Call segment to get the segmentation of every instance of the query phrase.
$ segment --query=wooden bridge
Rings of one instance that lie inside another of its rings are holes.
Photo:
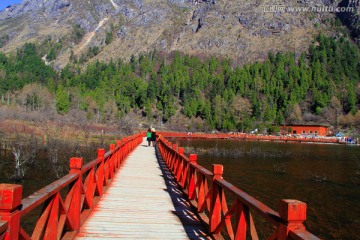
[[[108,153],[103,149],[98,149],[98,158],[84,165],[82,158],[71,158],[69,174],[22,200],[22,185],[0,184],[0,240],[37,239],[186,239],[319,239],[306,230],[303,223],[306,219],[306,204],[296,200],[281,200],[278,213],[223,179],[223,166],[214,164],[211,172],[198,164],[196,154],[185,155],[184,149],[167,141],[165,133],[158,138],[156,148],[147,146],[144,140],[144,134],[140,133],[123,139],[111,144]],[[34,221],[34,228],[23,227],[23,219],[31,214],[39,215]],[[33,213],[40,208],[39,214]]]

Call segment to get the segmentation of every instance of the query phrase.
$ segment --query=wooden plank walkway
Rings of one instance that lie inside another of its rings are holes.
[[[126,239],[212,239],[207,235],[207,231],[203,226],[193,212],[186,198],[179,189],[177,184],[162,159],[160,155],[156,152],[154,147],[148,147],[145,137],[143,143],[134,150],[129,156],[117,174],[113,182],[83,226],[78,234],[77,239],[113,239],[117,238]]]

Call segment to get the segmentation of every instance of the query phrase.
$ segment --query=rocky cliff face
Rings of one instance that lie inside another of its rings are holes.
[[[119,58],[127,59],[133,54],[135,55],[155,49],[162,52],[169,53],[176,50],[181,52],[203,56],[213,55],[232,58],[240,64],[252,61],[265,59],[269,51],[293,51],[298,52],[305,50],[319,30],[331,32],[324,23],[334,17],[334,13],[312,11],[308,12],[296,11],[290,11],[289,7],[322,6],[329,6],[338,5],[337,1],[320,0],[314,1],[298,1],[294,4],[289,0],[278,1],[272,0],[241,1],[225,0],[91,0],[86,1],[78,0],[24,0],[21,4],[11,6],[0,12],[0,46],[3,51],[10,52],[27,42],[41,42],[48,39],[62,43],[61,48],[52,64],[59,69],[65,66],[69,60],[84,54],[92,47],[100,49],[95,56],[91,56],[88,61],[98,59],[107,60]],[[76,28],[81,29],[80,39],[76,39]],[[106,39],[108,33],[112,33],[112,42]]]
[[[352,9],[352,11],[341,12],[337,13],[337,15],[346,26],[350,29],[352,36],[358,44],[359,42],[360,44],[360,0],[343,0],[339,2],[339,6],[344,8],[348,8],[348,7]]]

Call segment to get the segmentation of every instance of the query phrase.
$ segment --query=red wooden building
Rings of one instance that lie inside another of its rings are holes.
[[[307,135],[326,136],[329,134],[329,128],[325,126],[317,125],[288,125],[286,126],[281,126],[281,131],[284,133],[296,134]]]

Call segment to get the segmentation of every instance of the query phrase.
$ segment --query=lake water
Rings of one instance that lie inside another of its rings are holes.
[[[225,179],[277,211],[280,199],[295,199],[308,203],[307,218],[305,223],[308,230],[323,239],[359,239],[360,225],[360,146],[325,144],[308,144],[273,142],[249,142],[238,140],[187,140],[171,139],[171,142],[176,143],[181,147],[185,147],[185,154],[197,153],[199,164],[211,170],[214,163],[224,165],[224,179]]]
[[[214,163],[224,165],[224,178],[233,184],[277,211],[280,199],[296,199],[306,202],[308,206],[306,225],[308,230],[323,239],[360,239],[358,235],[360,231],[360,146],[355,146],[320,144],[310,144],[262,142],[247,142],[239,140],[186,140],[172,139],[171,141],[185,148],[186,154],[197,153],[199,164],[211,170]],[[56,172],[47,159],[40,156],[38,161],[28,169],[24,181],[20,183],[24,186],[23,197],[27,196],[57,179]],[[9,162],[11,162],[11,153],[0,150],[0,183],[7,183],[11,182],[8,178],[12,172]],[[61,176],[68,172],[68,159],[62,164],[58,165],[56,169]],[[85,159],[93,159],[97,156],[92,156]]]
[[[11,179],[14,174],[14,157],[11,151],[0,150],[0,183],[6,183],[19,184],[23,186],[23,199],[65,175],[69,173],[69,159],[73,156],[83,156],[86,163],[96,158],[96,148],[90,146],[82,148],[82,153],[79,155],[71,150],[65,148],[59,154],[59,160],[57,164],[51,164],[47,157],[48,155],[45,150],[38,151],[35,161],[31,164],[26,166],[26,171],[23,181],[17,182]],[[40,215],[42,209],[42,205],[40,205],[21,219],[21,226],[29,233],[31,233]]]

